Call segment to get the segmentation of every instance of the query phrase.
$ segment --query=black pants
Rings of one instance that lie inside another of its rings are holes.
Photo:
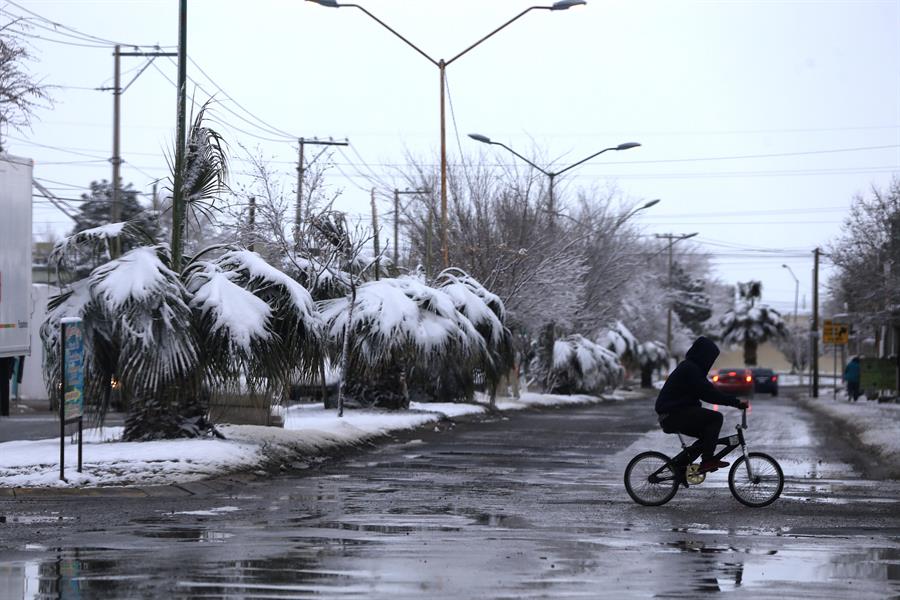
[[[673,429],[683,434],[697,438],[701,442],[702,460],[707,461],[713,459],[723,420],[723,415],[719,412],[698,406],[688,408],[668,416],[665,420],[666,429]]]

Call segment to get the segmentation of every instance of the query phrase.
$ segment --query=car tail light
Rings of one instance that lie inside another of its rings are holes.
[[[733,372],[729,372],[728,375],[733,377],[734,376],[738,375],[737,374],[736,372],[732,371]]]
[[[745,379],[746,382],[752,382],[752,376],[746,376]]]
[[[715,375],[712,377],[712,381],[714,382],[718,382],[719,378],[719,375]]]

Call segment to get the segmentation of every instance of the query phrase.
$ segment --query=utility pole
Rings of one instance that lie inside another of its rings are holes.
[[[295,251],[299,250],[301,225],[303,218],[303,210],[302,206],[303,196],[303,187],[305,171],[304,150],[305,145],[336,146],[345,146],[350,145],[348,141],[319,140],[315,138],[311,140],[300,137],[298,140],[298,165],[297,169],[298,173],[295,214],[294,235]],[[321,151],[310,163],[314,162],[321,154]]]
[[[149,66],[156,57],[163,56],[177,56],[177,53],[154,52],[121,52],[121,45],[115,45],[114,50],[114,75],[112,88],[97,88],[102,91],[113,91],[113,132],[112,155],[110,161],[112,166],[110,206],[110,221],[114,223],[121,221],[121,181],[120,168],[123,161],[121,157],[121,97],[124,93]],[[122,56],[133,56],[150,57],[150,59],[128,84],[122,87],[121,82],[121,60]],[[111,250],[113,257],[117,257],[121,252],[120,240],[116,237],[112,242]]]
[[[380,279],[380,263],[379,232],[377,210],[375,198],[375,188],[371,188],[371,206],[372,216],[373,238],[373,244],[375,267],[375,277],[376,281]]]
[[[249,198],[249,208],[248,223],[250,234],[250,243],[248,244],[248,248],[251,252],[255,250],[255,218],[256,200],[254,195]]]
[[[672,294],[673,258],[673,247],[676,242],[696,236],[697,232],[689,234],[655,234],[655,238],[668,240],[668,284],[669,295],[667,315],[667,327],[666,348],[671,358],[672,355],[672,311],[673,307]]]
[[[172,228],[172,267],[177,273],[181,272],[182,264],[185,206],[183,183],[185,152],[186,124],[186,69],[187,57],[186,53],[187,35],[187,0],[180,0],[179,7],[179,40],[178,47],[176,129],[175,169],[173,185]]]
[[[115,45],[114,50],[114,72],[113,95],[113,155],[111,159],[112,167],[111,190],[110,222],[115,223],[120,221],[119,191],[120,183],[120,166],[121,162],[120,151],[120,98],[121,94],[120,75],[120,45]],[[118,258],[121,248],[118,236],[112,240],[112,250],[113,258]]]
[[[814,259],[812,301],[812,312],[811,333],[810,338],[811,342],[811,357],[813,369],[812,378],[812,397],[817,399],[819,386],[818,335],[819,320],[818,307],[818,283],[820,250],[818,247],[814,249]]]

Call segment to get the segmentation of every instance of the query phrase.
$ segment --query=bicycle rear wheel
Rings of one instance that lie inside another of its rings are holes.
[[[775,501],[780,495],[783,489],[784,479],[782,469],[776,460],[767,454],[751,452],[748,456],[753,478],[749,476],[745,457],[741,457],[735,461],[730,470],[728,479],[730,491],[738,501],[749,507],[764,507]]]
[[[637,455],[629,463],[625,470],[624,481],[627,493],[636,503],[646,506],[659,506],[664,504],[674,497],[678,489],[678,482],[675,471],[668,464],[671,459],[662,453],[654,451],[648,451]]]

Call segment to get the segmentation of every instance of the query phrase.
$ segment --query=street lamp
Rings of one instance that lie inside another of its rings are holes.
[[[799,280],[788,265],[782,264],[781,266],[789,271],[790,275],[792,276],[795,281],[795,291],[794,314],[794,325],[798,324],[797,323],[798,315],[797,316],[798,302]]]
[[[445,73],[446,67],[482,43],[532,10],[562,11],[577,6],[587,4],[586,0],[560,0],[549,6],[530,6],[448,60],[441,59],[436,60],[362,6],[352,3],[340,3],[335,0],[307,0],[323,6],[332,8],[349,7],[357,8],[409,46],[439,69],[440,83],[440,114],[441,202],[441,245],[444,267],[449,267],[448,225],[447,218],[447,169],[446,146],[445,105]]]
[[[639,211],[649,208],[659,203],[661,199],[653,199],[640,206],[620,217],[616,222],[614,226],[614,230],[618,228]]]
[[[670,297],[668,302],[667,321],[667,337],[666,346],[670,356],[672,355],[671,345],[672,333],[672,306],[673,304],[671,295],[672,289],[673,255],[673,245],[679,241],[694,237],[699,234],[696,232],[693,233],[679,235],[675,234],[656,234],[655,237],[661,239],[666,239],[669,241],[668,248],[668,285]]]
[[[617,145],[619,146],[605,148],[558,171],[549,171],[537,165],[511,148],[500,142],[492,141],[489,137],[475,133],[471,133],[467,135],[472,139],[485,144],[496,145],[502,147],[534,168],[549,178],[549,192],[548,211],[552,222],[553,217],[555,213],[554,202],[554,181],[556,177],[588,161],[605,152],[612,150],[619,151],[641,146],[641,144],[636,142],[628,142]],[[656,203],[651,201],[650,206]]]

